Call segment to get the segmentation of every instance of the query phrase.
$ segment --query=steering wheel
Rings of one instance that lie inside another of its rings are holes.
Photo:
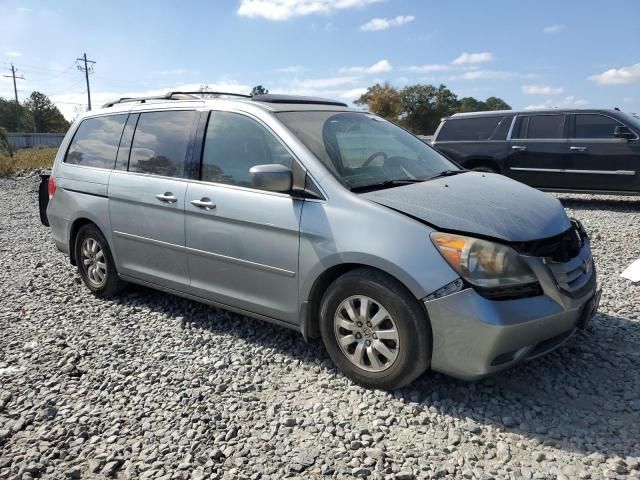
[[[386,153],[384,152],[378,151],[380,152],[376,152],[369,156],[367,160],[361,165],[361,168],[364,167],[368,166],[373,160],[379,156],[382,156],[385,161],[386,161],[388,157]]]

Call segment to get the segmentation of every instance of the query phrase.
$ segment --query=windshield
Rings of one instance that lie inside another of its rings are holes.
[[[640,118],[639,118],[634,114],[629,114],[625,112],[617,112],[619,117],[629,126],[635,127],[636,129],[640,130]]]
[[[386,120],[369,113],[312,111],[299,111],[295,112],[278,112],[277,116],[324,164],[348,189],[359,189],[371,185],[379,185],[385,182],[394,182],[422,180],[435,176],[446,170],[458,170],[460,169],[432,148],[417,138]]]

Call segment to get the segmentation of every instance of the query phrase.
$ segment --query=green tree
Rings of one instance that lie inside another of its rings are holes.
[[[486,99],[484,103],[486,107],[486,110],[492,110],[490,111],[501,110],[511,110],[511,106],[509,105],[503,100],[497,97],[492,96]]]
[[[16,105],[14,100],[0,98],[0,127],[5,128],[9,132],[14,132],[18,131],[18,126],[16,120]],[[18,105],[18,114],[21,119],[23,118],[25,114],[24,108],[22,105]],[[21,120],[21,130],[25,129]]]
[[[13,154],[14,150],[12,145],[10,143],[6,133],[7,133],[4,128],[0,127],[0,154],[4,154],[9,156],[9,157],[13,158]]]
[[[28,123],[24,126],[25,130],[41,133],[63,133],[67,131],[70,125],[59,110],[47,96],[35,90],[23,104],[27,114],[25,119]]]
[[[448,116],[455,112],[458,103],[457,96],[442,84],[437,87],[430,85],[418,84],[403,88],[400,92],[402,111],[400,119],[402,124],[411,131],[416,134],[429,135],[433,133],[439,124],[442,117]]]
[[[368,87],[366,92],[353,102],[357,105],[366,105],[369,111],[385,118],[391,121],[397,121],[402,109],[402,104],[400,94],[395,88],[388,83],[381,84],[383,85],[378,84]]]
[[[269,90],[265,88],[261,85],[256,85],[258,86],[254,86],[251,92],[251,96],[255,96],[268,94]]]
[[[464,97],[459,100],[456,108],[456,112],[471,112],[482,111],[487,109],[485,103],[476,99],[473,97]]]

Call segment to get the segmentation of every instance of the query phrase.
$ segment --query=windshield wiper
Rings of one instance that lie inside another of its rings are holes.
[[[387,180],[380,182],[371,184],[356,186],[349,189],[353,192],[357,192],[371,190],[381,189],[410,184],[415,183],[419,183],[425,181],[425,179],[409,178],[403,179],[393,179]]]
[[[426,181],[431,180],[439,178],[451,176],[467,172],[469,170],[460,169],[462,170],[445,170],[433,176],[429,177],[423,180]]]

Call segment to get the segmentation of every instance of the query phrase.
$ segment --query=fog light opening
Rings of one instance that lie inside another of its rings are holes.
[[[464,287],[464,283],[461,278],[454,281],[442,287],[426,297],[425,297],[424,301],[429,301],[433,300],[455,293],[459,291]]]

